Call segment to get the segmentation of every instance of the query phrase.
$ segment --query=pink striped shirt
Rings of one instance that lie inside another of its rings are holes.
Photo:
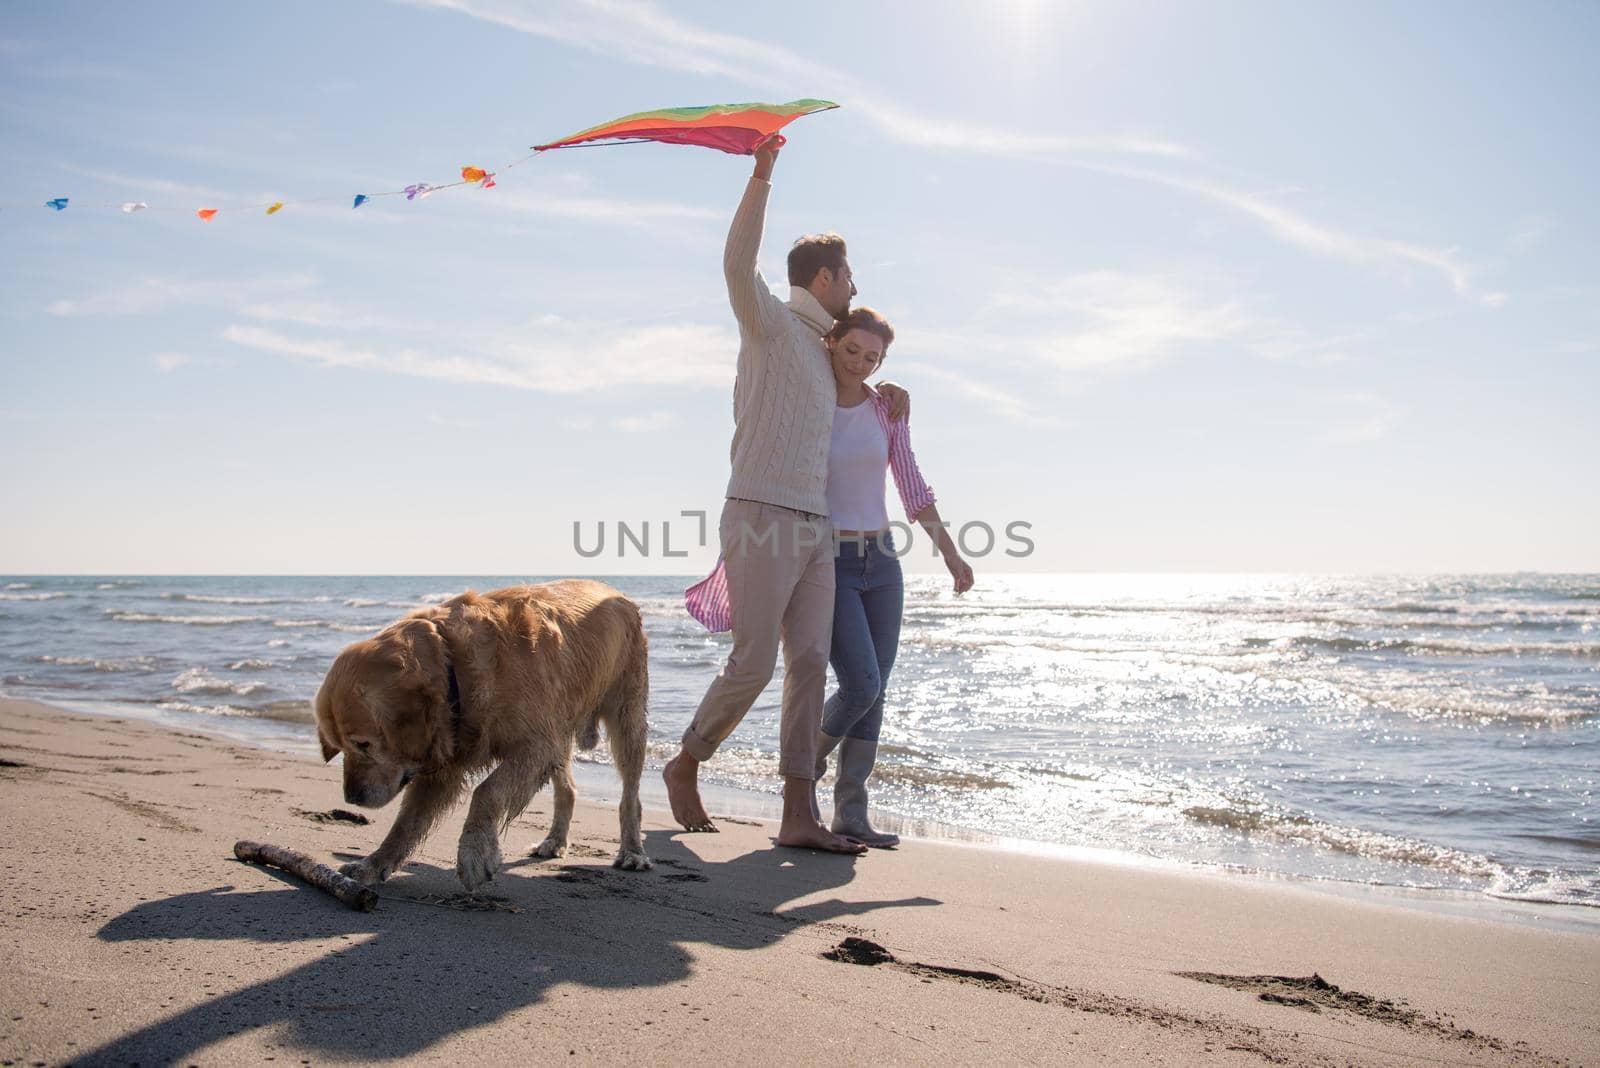
[[[937,499],[920,471],[911,448],[908,420],[890,421],[888,401],[868,386],[870,400],[889,444],[888,465],[908,519],[914,523],[918,515]],[[732,614],[724,561],[720,558],[712,574],[685,590],[685,606],[690,615],[713,633],[732,630]]]

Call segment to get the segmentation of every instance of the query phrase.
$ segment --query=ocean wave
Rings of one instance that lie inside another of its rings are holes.
[[[41,591],[39,592],[0,592],[0,601],[33,602],[72,598],[74,593],[59,591]]]
[[[272,661],[260,658],[248,658],[228,663],[229,670],[239,671],[248,670],[266,670],[275,666]]]
[[[1551,873],[1529,870],[1508,871],[1496,877],[1485,892],[1489,896],[1499,899],[1542,904],[1575,905],[1600,908],[1600,885],[1596,879],[1572,873]]]
[[[198,603],[256,606],[286,604],[311,604],[330,603],[333,598],[323,595],[308,597],[274,597],[198,594],[180,592],[165,592],[160,595],[162,599]]]
[[[254,719],[260,719],[299,724],[313,723],[315,719],[310,702],[305,700],[284,700],[274,701],[258,706],[249,706],[234,704],[203,704],[180,700],[164,699],[153,703],[161,710],[196,715]]]
[[[873,771],[873,779],[885,784],[892,783],[923,789],[989,791],[1014,789],[1014,783],[975,771],[952,769],[880,759]]]
[[[4,587],[5,590],[25,590],[34,588],[35,584],[30,582],[12,582],[6,584]]]
[[[155,658],[150,656],[139,656],[123,659],[103,659],[81,656],[58,656],[46,654],[28,658],[34,662],[86,667],[102,672],[148,672],[155,668]]]
[[[1432,690],[1400,690],[1380,691],[1346,686],[1346,691],[1376,707],[1426,719],[1473,719],[1486,722],[1520,722],[1562,725],[1584,720],[1600,715],[1600,708],[1575,706],[1560,696],[1549,694],[1522,694],[1515,704],[1476,694],[1441,694]]]
[[[1181,810],[1185,817],[1199,824],[1251,834],[1264,834],[1321,847],[1370,860],[1427,868],[1492,881],[1504,873],[1503,867],[1486,857],[1417,840],[1390,835],[1382,832],[1345,827],[1306,817],[1250,807],[1196,805]]]
[[[279,628],[312,628],[329,626],[328,621],[317,619],[273,619],[272,626]]]
[[[259,692],[268,687],[263,682],[236,682],[218,678],[210,674],[205,668],[195,667],[182,672],[171,681],[171,688],[181,693],[246,696]]]
[[[1441,639],[1361,638],[1345,637],[1302,637],[1269,640],[1268,645],[1335,652],[1410,652],[1474,656],[1500,656],[1553,655],[1583,658],[1600,658],[1600,644],[1550,642],[1488,643]]]
[[[309,724],[316,722],[312,702],[305,699],[285,699],[270,702],[250,710],[250,714],[258,718],[284,722]]]
[[[151,613],[125,612],[113,609],[105,609],[106,614],[113,620],[118,622],[167,624],[209,626],[223,626],[262,622],[266,621],[264,617],[256,616],[207,616],[203,615],[187,616],[166,615]]]

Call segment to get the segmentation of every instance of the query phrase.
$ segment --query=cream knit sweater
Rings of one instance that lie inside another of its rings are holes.
[[[724,264],[730,302],[739,325],[740,342],[734,391],[735,430],[731,450],[732,473],[726,496],[827,515],[826,488],[832,421],[838,393],[822,337],[833,325],[833,319],[804,287],[791,287],[791,300],[786,304],[771,292],[756,266],[771,183],[752,177],[728,233]]]

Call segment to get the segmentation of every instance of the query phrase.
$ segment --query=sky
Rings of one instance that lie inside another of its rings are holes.
[[[694,574],[715,559],[692,512],[716,517],[727,478],[736,333],[720,270],[722,241],[752,160],[696,147],[644,145],[548,152],[501,174],[496,185],[349,207],[353,194],[449,181],[467,164],[499,169],[539,144],[627,113],[661,107],[818,97],[842,106],[794,123],[778,163],[759,266],[782,295],[786,249],[798,234],[830,228],[846,235],[861,296],[896,325],[884,373],[913,392],[913,444],[946,519],[966,530],[976,572],[1323,572],[1600,571],[1600,212],[1593,193],[1600,164],[1600,5],[985,2],[772,5],[416,0],[412,2],[10,5],[0,36],[0,573]],[[618,522],[651,530],[650,554],[618,554]],[[925,539],[906,558],[912,571],[937,569]]]

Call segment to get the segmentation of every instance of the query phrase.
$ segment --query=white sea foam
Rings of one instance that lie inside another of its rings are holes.
[[[67,666],[78,666],[89,667],[96,671],[105,672],[147,672],[153,669],[155,664],[154,658],[149,656],[139,656],[119,659],[113,658],[107,659],[79,656],[58,656],[46,654],[29,658],[40,663],[51,663]]]
[[[34,588],[34,584],[29,582],[14,582],[8,583],[4,586],[4,590],[25,590]]]
[[[171,681],[171,688],[181,693],[192,694],[249,696],[266,688],[266,684],[261,682],[238,682],[217,678],[201,667],[193,667],[182,672]]]
[[[0,601],[29,602],[36,602],[70,598],[74,596],[71,592],[59,591],[41,591],[39,592],[0,592]]]
[[[319,595],[307,597],[279,596],[249,596],[200,594],[177,591],[169,591],[161,594],[162,599],[198,603],[256,606],[287,604],[316,604],[331,603],[332,597],[325,595]]]
[[[187,616],[132,612],[124,612],[106,608],[105,613],[113,620],[118,622],[167,624],[209,626],[223,626],[266,621],[262,616],[248,616],[197,615]]]
[[[1486,857],[1413,839],[1399,837],[1376,831],[1345,827],[1303,816],[1235,805],[1214,806],[1196,805],[1182,810],[1185,817],[1198,823],[1253,834],[1264,834],[1325,848],[1370,860],[1429,868],[1477,879],[1492,879],[1502,874],[1503,868]]]

